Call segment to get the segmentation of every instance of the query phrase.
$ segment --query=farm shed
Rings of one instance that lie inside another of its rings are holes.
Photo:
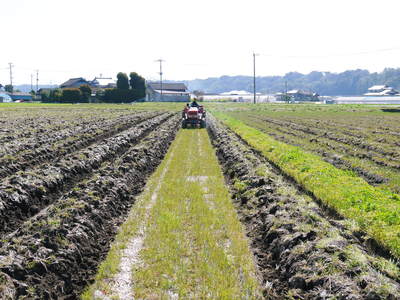
[[[161,88],[161,83],[148,83],[146,87],[146,101],[153,102],[186,102],[190,101],[190,92],[188,92],[186,85],[183,83],[163,83]]]
[[[286,93],[277,93],[275,96],[278,101],[286,101],[285,96],[286,94],[289,100],[290,98],[290,101],[319,101],[319,95],[310,91],[296,90],[291,90]]]

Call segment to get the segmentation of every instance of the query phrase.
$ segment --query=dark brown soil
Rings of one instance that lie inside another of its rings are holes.
[[[175,135],[179,124],[178,115],[162,119],[154,120],[112,138],[115,146],[108,144],[114,151],[95,167],[90,169],[91,175],[76,183],[72,189],[64,193],[50,205],[19,226],[17,230],[3,237],[3,244],[0,250],[0,292],[13,298],[40,299],[77,299],[85,287],[92,282],[98,266],[105,256],[118,227],[123,221],[136,196],[143,188],[148,177],[160,163]],[[150,133],[140,141],[140,131]],[[127,145],[122,152],[117,149],[121,143]],[[153,122],[158,122],[159,126],[152,126]],[[92,160],[99,154],[93,153]]]
[[[172,115],[167,113],[156,117],[140,121],[130,125],[130,129],[121,132],[106,139],[102,139],[98,143],[66,156],[55,157],[50,164],[41,164],[32,168],[14,174],[2,180],[0,187],[0,236],[16,229],[25,220],[35,214],[54,201],[64,192],[72,189],[74,185],[95,170],[101,166],[101,164],[114,158],[122,154],[162,122]]]

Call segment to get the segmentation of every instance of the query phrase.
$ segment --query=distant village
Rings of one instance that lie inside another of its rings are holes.
[[[355,97],[343,96],[322,96],[313,91],[297,89],[271,94],[252,93],[247,91],[233,91],[216,94],[208,94],[201,91],[189,91],[188,87],[183,83],[179,82],[146,82],[146,88],[145,97],[134,100],[144,102],[187,102],[192,99],[196,99],[200,101],[221,101],[244,102],[250,102],[254,101],[254,95],[257,103],[270,102],[302,103],[313,102],[311,103],[343,104],[356,104],[369,103],[373,104],[400,103],[400,92],[389,86],[385,85],[375,85],[369,88],[363,95]],[[108,89],[115,89],[117,86],[116,80],[110,77],[101,77],[96,77],[92,80],[87,80],[83,77],[71,78],[54,88],[41,88],[34,92],[29,93],[23,92],[17,90],[12,92],[6,91],[2,85],[0,85],[0,102],[20,102],[43,101],[44,96],[55,90],[76,89],[85,86],[90,87],[90,94],[89,101],[94,103],[99,102],[99,94]]]
[[[35,92],[28,93],[19,91],[18,90],[11,92],[7,91],[0,85],[0,102],[20,102],[41,101],[54,90],[62,90],[61,91],[68,89],[78,89],[84,86],[88,86],[90,89],[90,93],[89,102],[99,102],[99,94],[109,89],[116,89],[117,85],[116,81],[109,77],[96,77],[92,80],[87,80],[81,77],[76,78],[72,78],[59,85],[58,87],[52,88],[40,88]],[[189,102],[192,96],[187,87],[184,83],[174,83],[146,82],[146,91],[145,96],[141,99],[136,99],[136,101],[150,101],[157,102],[155,101],[174,102]]]

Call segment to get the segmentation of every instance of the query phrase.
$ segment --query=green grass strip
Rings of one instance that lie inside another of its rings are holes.
[[[159,299],[167,299],[175,295],[183,299],[255,299],[258,294],[258,284],[255,274],[254,263],[244,233],[233,206],[219,165],[206,130],[183,130],[179,133],[176,141],[178,145],[174,156],[158,194],[158,201],[152,212],[151,219],[145,241],[145,247],[141,254],[143,265],[134,271],[135,283],[135,296],[141,299],[151,297]]]
[[[311,192],[326,205],[334,209],[342,216],[355,220],[362,230],[366,232],[383,246],[391,252],[393,256],[400,258],[400,196],[396,194],[372,186],[352,172],[338,169],[323,160],[318,156],[304,151],[300,148],[277,141],[270,136],[252,127],[248,126],[242,122],[225,114],[216,112],[215,115],[253,147],[258,150],[268,159],[280,167],[282,171],[289,175],[306,189]]]
[[[108,256],[99,269],[95,283],[83,294],[82,299],[93,299],[96,290],[101,291],[111,299],[118,299],[114,283],[124,250],[145,221],[146,228],[143,247],[139,253],[140,263],[132,268],[132,291],[135,299],[168,299],[178,297],[182,299],[260,299],[261,294],[254,263],[242,225],[239,221],[213,148],[205,128],[192,130],[181,130],[172,144],[164,161],[150,179],[145,190],[134,205],[126,222],[122,225]],[[157,195],[153,207],[146,212],[147,208]]]

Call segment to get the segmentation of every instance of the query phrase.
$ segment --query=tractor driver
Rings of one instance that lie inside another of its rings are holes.
[[[198,102],[197,104],[196,100],[195,98],[191,104],[191,107],[199,107]]]

